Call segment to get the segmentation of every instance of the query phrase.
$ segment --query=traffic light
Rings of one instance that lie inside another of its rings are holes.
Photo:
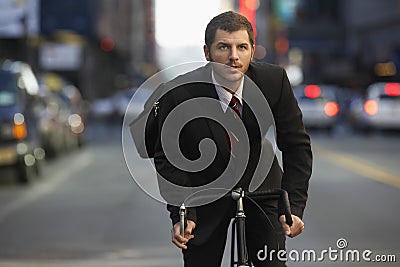
[[[287,38],[283,37],[280,37],[276,39],[275,44],[275,49],[277,53],[283,55],[287,53],[289,49],[289,42]]]
[[[114,49],[115,45],[115,43],[113,39],[108,37],[106,37],[102,39],[100,43],[100,48],[105,52],[110,52]]]

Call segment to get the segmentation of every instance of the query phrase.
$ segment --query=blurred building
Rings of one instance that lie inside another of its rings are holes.
[[[344,1],[345,8],[344,12],[346,20],[346,40],[348,53],[356,59],[356,69],[365,72],[373,74],[375,80],[395,80],[400,81],[400,0],[387,0],[383,1],[363,0],[353,0],[349,1]]]
[[[0,57],[28,61],[36,72],[51,71],[57,72],[67,77],[79,87],[86,98],[93,98],[107,96],[124,87],[137,85],[157,70],[155,55],[155,21],[154,0],[0,0]],[[231,0],[235,9],[246,14],[256,26],[257,60],[277,63],[301,72],[296,82],[312,83],[323,82],[364,88],[369,83],[379,80],[400,80],[400,9],[400,0],[248,0]]]
[[[31,64],[36,73],[49,71],[61,74],[78,86],[87,99],[109,96],[117,90],[126,88],[152,74],[156,69],[154,57],[154,8],[153,0],[58,0],[0,0],[0,58],[7,58],[26,61]]]
[[[125,0],[100,0],[101,9],[98,20],[97,31],[103,45],[107,45],[107,42],[111,42],[122,56],[121,60],[125,66],[133,76],[133,83],[141,82],[141,80],[153,74],[157,68],[155,64],[155,27],[154,0],[141,0],[137,1]]]
[[[38,35],[39,30],[39,15],[38,10],[39,0],[28,0],[24,1],[6,0],[0,0],[0,59],[12,58],[13,59],[20,60],[29,59],[31,55],[28,44],[28,40]]]
[[[120,89],[125,89],[137,80],[148,75],[154,68],[154,41],[153,0],[134,1],[128,0],[76,0],[72,1],[54,0],[41,0],[41,18],[43,18],[41,25],[42,33],[46,37],[65,32],[65,30],[71,31],[84,39],[80,66],[75,72],[86,91],[87,98],[107,97]],[[50,8],[53,6],[59,9]]]
[[[320,82],[341,84],[351,87],[363,87],[376,80],[400,80],[400,22],[400,0],[377,1],[373,0],[281,0],[258,1],[240,0],[246,2],[258,2],[256,14],[258,32],[257,43],[266,49],[265,57],[260,60],[278,63],[287,67],[296,65],[302,69],[303,83],[316,83]]]

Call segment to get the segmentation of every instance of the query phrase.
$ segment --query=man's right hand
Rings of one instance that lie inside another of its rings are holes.
[[[179,248],[183,249],[187,249],[186,245],[189,240],[195,237],[192,234],[193,229],[194,230],[196,226],[195,222],[188,220],[187,222],[187,226],[184,232],[184,236],[183,237],[180,233],[181,226],[179,222],[174,225],[172,231],[171,229],[172,239],[172,243],[173,243]]]

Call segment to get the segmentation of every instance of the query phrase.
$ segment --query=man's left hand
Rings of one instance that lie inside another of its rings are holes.
[[[286,220],[284,215],[281,215],[279,218],[280,221],[283,229],[284,230],[286,235],[292,238],[302,233],[304,229],[304,223],[299,217],[295,215],[291,215],[292,217],[293,224],[290,227],[287,223],[286,225]]]

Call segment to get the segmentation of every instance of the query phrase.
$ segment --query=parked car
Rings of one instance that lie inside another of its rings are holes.
[[[294,93],[303,114],[303,121],[306,128],[321,128],[330,130],[338,123],[340,109],[339,104],[339,100],[337,94],[340,88],[334,85],[324,85],[311,84],[307,85],[301,85],[294,88]]]
[[[39,118],[40,122],[40,129],[41,143],[46,152],[47,157],[54,158],[62,153],[67,148],[66,141],[66,137],[69,131],[67,123],[67,117],[69,112],[58,95],[52,92],[48,91],[41,86],[40,91],[40,103],[41,107],[37,110],[40,114]]]
[[[84,102],[78,89],[58,74],[52,73],[44,73],[39,76],[40,94],[41,97],[45,106],[43,118],[48,118],[43,120],[42,124],[43,128],[43,141],[47,150],[51,156],[54,156],[63,150],[72,148],[77,146],[81,146],[84,142],[85,117],[85,111]]]
[[[125,115],[126,110],[132,98],[136,91],[136,88],[131,88],[127,89],[118,91],[113,95],[112,100],[114,106],[114,110],[115,114],[117,117],[122,119]]]
[[[83,99],[81,94],[78,88],[68,82],[61,90],[59,93],[61,97],[65,102],[71,111],[68,118],[68,124],[70,128],[70,131],[77,141],[78,146],[82,146],[85,142],[85,136],[84,134],[86,123],[87,104]]]
[[[358,129],[366,130],[367,131],[373,129],[387,129],[400,130],[400,83],[390,82],[380,82],[371,84],[367,89],[364,97],[354,99],[351,104],[351,118],[354,126]]]
[[[98,98],[92,101],[90,107],[90,111],[89,113],[91,120],[98,121],[110,121],[114,120],[115,114],[115,107],[112,98],[108,97],[109,98]]]
[[[40,161],[44,159],[44,151],[40,144],[37,110],[37,101],[38,85],[37,80],[29,65],[22,62],[4,61],[0,67],[0,162],[1,170],[11,167],[15,170],[18,181],[22,183],[28,183],[34,176],[39,174],[39,169]]]

